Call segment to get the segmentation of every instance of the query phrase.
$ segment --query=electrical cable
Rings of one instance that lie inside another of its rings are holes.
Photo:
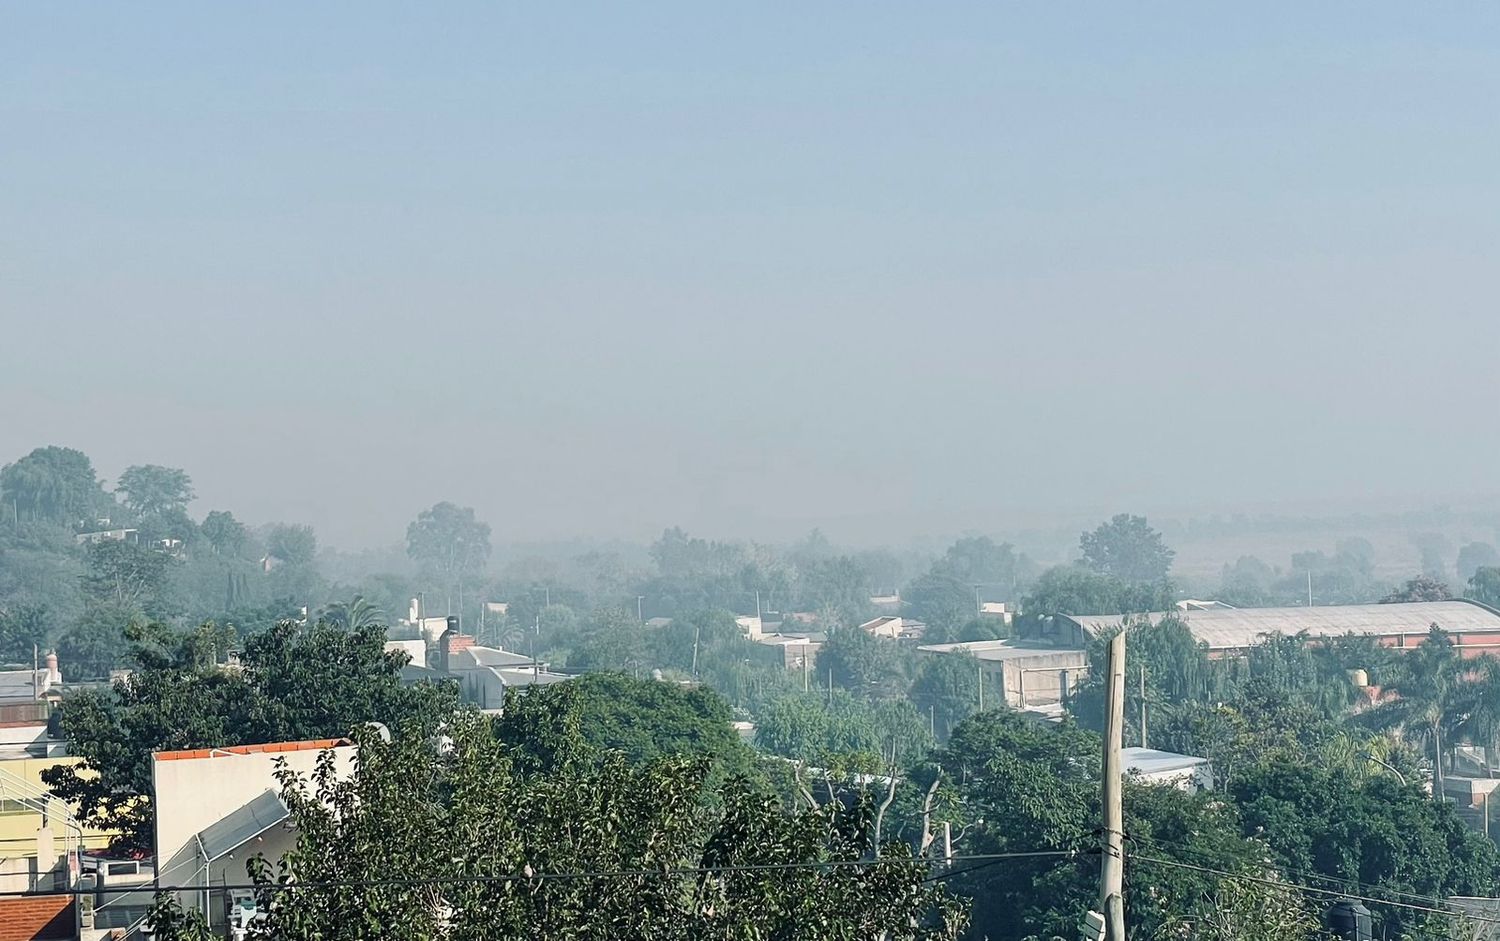
[[[930,857],[888,857],[884,858],[812,862],[753,864],[711,867],[678,867],[625,870],[589,870],[570,872],[515,873],[492,875],[449,875],[421,878],[403,878],[309,882],[220,884],[212,887],[221,890],[317,890],[467,884],[490,884],[565,880],[684,876],[807,870],[828,870],[896,865],[923,866],[933,861]],[[110,894],[147,892],[156,893],[202,891],[204,885],[159,885],[149,883],[44,892],[13,890],[0,892],[0,898],[48,895],[87,895],[102,891]],[[992,863],[1016,859],[1073,856],[1074,850],[1037,851],[953,856],[948,859],[955,862],[985,861]]]
[[[967,874],[1012,860],[1030,858],[1047,858],[1072,857],[1099,852],[1096,848],[1082,851],[1074,850],[1040,851],[1026,853],[996,854],[996,858],[959,870],[952,870],[924,879],[924,883],[936,883]],[[976,856],[968,856],[960,857],[954,856],[952,860],[972,860],[982,857]]]
[[[1317,881],[1331,886],[1346,886],[1369,893],[1379,893],[1419,902],[1440,905],[1445,901],[1440,897],[1406,892],[1360,882],[1356,880],[1297,870],[1272,862],[1278,872],[1297,879]],[[1211,851],[1175,841],[1136,837],[1127,834],[1126,841],[1137,840],[1147,847],[1165,851],[1174,851],[1188,853],[1203,858],[1212,858]]]
[[[1297,889],[1307,893],[1340,899],[1347,899],[1450,917],[1466,918],[1475,922],[1500,925],[1500,917],[1487,916],[1427,905],[1420,905],[1364,896],[1353,893],[1324,889],[1240,873],[1235,873],[1178,861],[1136,854],[1129,857],[1138,862],[1144,862],[1220,876],[1228,879],[1254,883],[1276,888]]]

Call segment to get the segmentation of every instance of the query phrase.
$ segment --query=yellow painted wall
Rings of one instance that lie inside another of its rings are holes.
[[[41,825],[41,815],[31,810],[17,809],[12,805],[0,805],[0,855],[36,855],[35,843],[37,830]],[[0,760],[0,781],[5,776],[18,779],[42,791],[48,790],[41,777],[43,771],[52,767],[77,765],[82,759],[76,757],[28,758]],[[86,848],[95,849],[105,847],[116,832],[84,828],[84,844]]]

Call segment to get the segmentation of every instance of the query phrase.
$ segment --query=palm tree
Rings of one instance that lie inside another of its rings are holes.
[[[1493,755],[1500,742],[1500,661],[1488,655],[1471,662],[1466,689],[1467,695],[1465,714],[1458,732],[1472,743],[1484,746],[1486,770],[1493,774]]]
[[[339,626],[351,631],[382,625],[385,621],[384,611],[361,595],[357,595],[350,601],[333,603],[326,607],[320,615],[320,620],[327,624]]]
[[[1395,678],[1384,689],[1394,697],[1364,715],[1365,720],[1377,729],[1399,729],[1402,735],[1431,750],[1434,770],[1434,797],[1441,800],[1443,792],[1443,756],[1452,745],[1457,730],[1470,715],[1466,708],[1473,699],[1474,680],[1449,634],[1434,623],[1425,641],[1402,657]]]

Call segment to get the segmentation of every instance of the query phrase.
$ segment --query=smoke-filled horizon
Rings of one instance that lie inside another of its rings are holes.
[[[0,319],[7,328],[0,462],[52,443],[86,451],[106,479],[142,462],[187,468],[198,492],[193,514],[228,507],[247,520],[309,522],[326,545],[390,545],[417,511],[442,499],[473,507],[505,540],[651,539],[664,528],[779,542],[818,526],[847,544],[879,544],[1090,522],[1124,510],[1154,517],[1493,506],[1500,319],[1491,315],[1500,204],[1495,97],[1496,10],[1440,18],[1397,4],[1066,11],[958,3],[934,8],[656,5],[652,10],[322,5],[304,9],[12,7],[0,45],[0,108],[9,140],[0,164]]]

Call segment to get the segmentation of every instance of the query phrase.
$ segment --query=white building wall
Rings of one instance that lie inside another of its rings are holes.
[[[310,776],[324,750],[312,748],[292,751],[239,753],[214,750],[209,757],[153,758],[152,768],[155,817],[156,858],[161,883],[175,885],[201,884],[205,875],[196,837],[203,830],[254,800],[267,790],[280,791],[275,775],[277,759],[284,759],[288,767],[302,776]],[[337,771],[340,776],[352,774],[356,746],[333,747]],[[214,875],[224,873],[226,864],[244,875],[244,860],[215,862]],[[194,893],[182,896],[182,904],[200,909],[202,900]],[[230,878],[231,883],[245,881],[241,878]],[[266,854],[274,861],[279,855]]]

